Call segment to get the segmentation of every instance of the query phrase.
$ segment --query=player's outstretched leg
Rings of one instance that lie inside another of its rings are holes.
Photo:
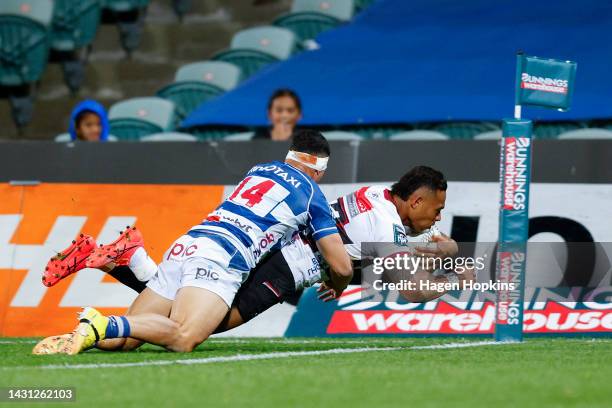
[[[172,306],[172,301],[159,295],[150,289],[147,288],[139,294],[127,311],[125,316],[137,315],[147,313],[154,313],[165,317],[169,317]],[[136,349],[144,343],[142,341],[134,338],[114,338],[99,341],[96,345],[97,348],[108,351],[127,351]]]
[[[86,266],[90,268],[97,268],[109,273],[118,280],[136,290],[141,291],[142,287],[132,280],[134,276],[139,282],[147,282],[157,271],[157,264],[149,257],[144,248],[144,240],[140,231],[134,227],[127,226],[125,230],[120,232],[119,237],[111,243],[106,245],[101,245],[93,250],[86,261]],[[127,271],[121,271],[122,267],[129,267],[128,276],[123,276]]]
[[[78,238],[73,240],[70,246],[57,254],[56,256],[52,257],[46,266],[42,277],[42,281],[45,286],[50,287],[54,285],[66,277],[86,267],[86,261],[96,246],[96,242],[94,238],[88,235],[80,234]]]
[[[126,331],[126,327],[122,327],[120,332],[118,326],[125,321],[117,316],[106,317],[93,308],[87,308],[79,314],[79,323],[77,327],[72,333],[47,337],[39,342],[32,351],[33,354],[75,354],[95,346],[100,349],[110,351],[126,351],[138,348],[144,342],[133,338],[115,336],[122,335],[130,335]],[[172,301],[161,296],[149,289],[145,289],[135,300],[126,313],[127,316],[137,314],[154,313],[168,318],[172,305]],[[107,335],[114,337],[106,339]]]
[[[94,268],[99,268],[112,262],[118,265],[127,265],[133,253],[139,248],[143,246],[144,242],[141,232],[134,227],[127,226],[125,231],[121,231],[118,238],[114,241],[106,245],[102,245],[94,250],[87,261],[87,267]]]
[[[59,349],[59,353],[74,355],[95,347],[98,343],[106,338],[126,338],[130,336],[130,327],[125,316],[106,316],[94,308],[90,307],[85,307],[79,315],[79,322],[77,326],[63,346]],[[115,346],[118,348],[123,344],[119,344]]]
[[[184,287],[179,290],[171,312],[170,319],[177,323],[177,329],[164,346],[173,351],[180,352],[189,352],[207,339],[215,330],[227,315],[229,308],[225,301],[218,295],[206,289],[195,287]]]
[[[206,289],[194,287],[185,287],[180,289],[175,300],[172,304],[172,310],[169,318],[155,313],[146,313],[128,316],[116,316],[106,317],[92,307],[85,308],[80,317],[80,322],[68,343],[60,352],[67,354],[77,354],[95,346],[100,340],[124,337],[131,337],[138,340],[162,346],[176,352],[189,352],[209,337],[226,315],[229,309],[226,302],[218,295]]]
[[[157,272],[157,265],[148,255],[144,248],[144,242],[141,232],[134,227],[128,226],[113,243],[96,247],[96,241],[91,235],[81,234],[74,240],[70,246],[50,259],[43,272],[42,281],[45,286],[50,287],[54,285],[64,278],[85,268],[94,268],[102,270],[110,274],[123,283],[139,292],[145,287],[141,282],[146,282]],[[129,267],[129,271],[123,270]]]

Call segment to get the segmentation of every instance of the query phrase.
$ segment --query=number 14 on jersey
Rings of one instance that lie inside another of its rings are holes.
[[[235,204],[248,208],[257,215],[264,217],[275,207],[279,204],[289,195],[289,191],[279,184],[272,180],[257,176],[251,176],[244,179],[238,186],[230,196],[228,200]]]

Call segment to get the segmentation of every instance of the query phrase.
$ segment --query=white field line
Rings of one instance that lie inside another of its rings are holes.
[[[359,344],[366,345],[370,342],[383,342],[392,343],[407,342],[412,340],[408,338],[398,339],[381,338],[375,339],[353,340],[349,340],[340,338],[334,339],[317,338],[309,339],[293,339],[271,338],[265,340],[266,343],[289,344]],[[221,344],[225,343],[232,344],[252,343],[254,341],[261,340],[257,338],[247,339],[219,338],[212,338],[205,341],[208,343],[212,343]]]
[[[360,340],[349,340],[341,338],[334,339],[328,338],[299,339],[281,338],[267,338],[266,343],[293,344],[360,344],[365,345],[371,342],[386,342],[397,343],[410,342],[411,338],[375,338]],[[206,341],[207,344],[211,343],[220,344],[242,344],[251,343],[255,340],[260,341],[260,338],[249,339],[231,338],[211,338]],[[559,338],[565,342],[597,343],[602,342],[610,342],[612,339],[608,338]],[[40,340],[22,339],[17,338],[13,340],[0,340],[0,345],[7,344],[36,344]],[[414,346],[413,348],[417,349],[420,347],[435,348],[432,346]],[[458,343],[461,344],[474,344],[472,343]],[[444,343],[439,346],[446,346]]]
[[[155,366],[180,365],[191,365],[206,364],[222,362],[245,361],[305,356],[313,356],[333,354],[361,353],[365,352],[386,351],[395,351],[401,349],[398,347],[387,347],[383,348],[342,348],[327,350],[305,351],[284,352],[249,354],[241,354],[229,356],[225,356],[191,359],[162,360],[122,363],[115,363],[70,364],[50,365],[34,367],[21,366],[16,368],[63,369],[118,368],[132,367]]]
[[[453,343],[422,346],[412,346],[408,348],[414,350],[431,349],[447,349],[458,348],[473,347],[489,345],[499,345],[516,344],[520,344],[520,342],[506,342],[484,341],[478,342]]]
[[[360,340],[351,340],[340,338],[335,339],[331,338],[296,339],[286,338],[270,338],[264,340],[268,343],[293,344],[360,344],[365,345],[371,342],[382,342],[399,343],[410,342],[411,338],[384,338],[372,338]],[[213,338],[206,340],[207,344],[213,343],[218,344],[242,344],[251,343],[255,340],[260,341],[262,338],[245,339],[220,337],[222,338]],[[604,342],[611,342],[612,338],[560,338],[558,339],[567,342],[595,343]],[[7,344],[36,344],[40,340],[22,339],[17,338],[13,340],[0,340],[0,345]],[[413,348],[418,349],[418,347],[435,348],[432,346],[414,346]],[[472,343],[458,343],[461,344],[474,344]],[[444,343],[439,346],[445,346]]]
[[[163,360],[122,363],[61,364],[52,365],[32,366],[0,367],[0,369],[6,370],[23,369],[88,369],[111,368],[141,367],[150,366],[185,365],[197,365],[223,362],[246,361],[269,359],[274,359],[305,356],[315,356],[335,354],[363,353],[385,351],[414,350],[437,349],[445,349],[482,346],[504,344],[512,344],[510,343],[500,343],[492,341],[480,341],[482,342],[462,343],[451,343],[426,346],[396,347],[346,348],[339,348],[327,350],[282,352],[270,353],[248,354],[191,359]]]

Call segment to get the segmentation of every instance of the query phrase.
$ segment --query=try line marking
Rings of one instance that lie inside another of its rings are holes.
[[[142,367],[151,366],[186,365],[196,365],[225,362],[246,361],[307,356],[315,356],[337,354],[366,353],[370,352],[411,350],[444,349],[484,346],[507,344],[517,344],[515,343],[506,343],[491,341],[479,341],[481,342],[463,343],[453,343],[423,346],[399,347],[375,347],[353,348],[337,348],[328,350],[300,351],[235,355],[192,359],[183,359],[117,363],[64,364],[47,365],[39,366],[28,366],[0,367],[0,369],[8,370],[21,369],[46,369],[50,370],[61,369],[89,369],[112,368]]]

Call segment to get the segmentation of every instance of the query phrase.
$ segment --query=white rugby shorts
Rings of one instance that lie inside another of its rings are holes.
[[[206,231],[191,231],[176,240],[166,252],[156,274],[147,284],[150,289],[161,296],[170,300],[174,300],[179,289],[183,287],[196,287],[206,289],[218,295],[230,307],[239,288],[244,280],[248,277],[249,269],[239,251],[222,235]]]

